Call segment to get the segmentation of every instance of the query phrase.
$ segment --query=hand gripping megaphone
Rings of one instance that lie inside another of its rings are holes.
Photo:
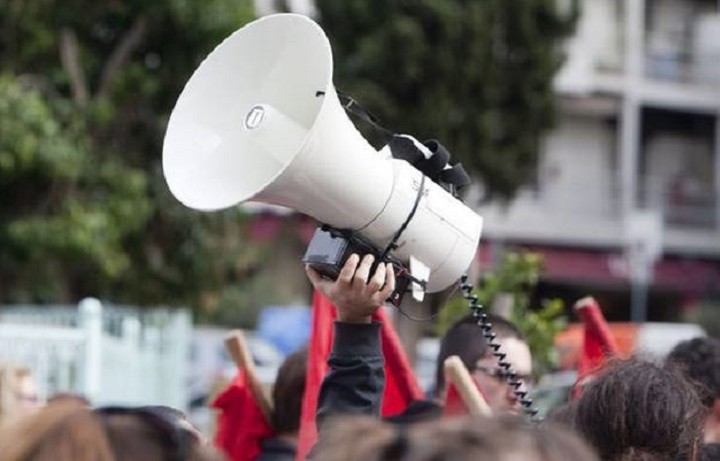
[[[246,25],[224,40],[199,66],[185,86],[170,117],[163,146],[163,171],[170,190],[179,201],[190,208],[205,211],[219,210],[250,201],[284,206],[310,216],[329,228],[349,232],[376,249],[382,249],[394,243],[387,257],[403,265],[423,283],[426,292],[440,291],[459,279],[475,256],[483,220],[445,189],[432,181],[425,181],[422,173],[404,160],[392,158],[374,149],[357,130],[344,111],[332,82],[333,64],[330,44],[322,29],[308,17],[294,14],[279,14],[264,17]]]

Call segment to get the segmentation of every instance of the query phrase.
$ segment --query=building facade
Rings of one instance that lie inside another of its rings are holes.
[[[585,0],[575,36],[567,45],[567,60],[556,81],[560,113],[558,126],[545,140],[535,183],[523,189],[511,204],[486,204],[479,209],[485,220],[486,253],[507,246],[527,247],[544,255],[546,274],[540,295],[561,296],[569,301],[586,293],[600,296],[613,319],[646,318],[659,321],[679,318],[681,310],[720,296],[720,3],[715,0]],[[632,300],[647,304],[647,311],[631,310]],[[638,301],[641,292],[648,299]]]

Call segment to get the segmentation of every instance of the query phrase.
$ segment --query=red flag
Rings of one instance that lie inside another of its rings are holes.
[[[470,414],[469,410],[457,388],[452,382],[447,384],[447,388],[444,405],[443,406],[443,416],[453,416],[466,415]]]
[[[600,307],[595,299],[590,296],[577,301],[574,307],[584,325],[584,333],[582,350],[577,364],[578,380],[574,394],[578,395],[581,385],[603,366],[607,358],[619,356],[620,352],[616,340],[612,334]]]
[[[381,322],[381,338],[383,354],[385,361],[385,373],[386,381],[383,395],[382,416],[387,417],[396,415],[403,412],[412,401],[424,399],[424,393],[411,366],[404,349],[394,328],[384,309],[380,308],[373,317],[375,321]]]
[[[248,384],[248,377],[245,370],[241,369],[233,381],[220,394],[214,401],[211,406],[221,411],[218,420],[218,425],[214,442],[232,461],[252,461],[261,453],[260,443],[262,439],[274,436],[273,431],[256,400]]]
[[[317,438],[317,431],[315,420],[320,386],[328,370],[327,360],[333,344],[333,323],[336,318],[336,311],[332,303],[319,292],[315,291],[313,301],[313,317],[312,332],[308,355],[308,363],[297,455],[296,460],[304,460]],[[382,348],[385,361],[385,388],[383,396],[382,416],[390,416],[402,412],[411,401],[423,399],[424,394],[414,374],[396,333],[382,307],[373,316],[373,321],[382,322],[381,333]]]
[[[477,415],[492,416],[492,412],[487,402],[487,398],[482,388],[475,377],[471,375],[458,356],[451,356],[444,362],[445,383],[446,381],[445,401],[443,407],[443,417],[449,417],[472,414]]]

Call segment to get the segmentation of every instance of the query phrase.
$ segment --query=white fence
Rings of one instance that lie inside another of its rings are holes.
[[[96,405],[119,404],[129,405],[162,404],[184,410],[187,405],[187,372],[191,330],[191,316],[187,310],[173,309],[159,309],[143,310],[129,307],[104,305],[95,299],[89,298],[80,302],[78,306],[0,306],[0,361],[11,361],[31,367],[38,382],[41,394],[47,396],[59,391],[69,391],[82,394]]]

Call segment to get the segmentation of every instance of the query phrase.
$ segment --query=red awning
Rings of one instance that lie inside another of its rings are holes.
[[[626,263],[620,252],[595,251],[545,246],[523,246],[523,248],[542,255],[544,264],[543,278],[549,280],[558,280],[583,283],[626,284],[630,282]],[[653,283],[654,287],[675,290],[688,294],[698,294],[709,293],[715,290],[720,290],[720,261],[707,259],[672,257],[666,257],[655,264]],[[488,253],[481,249],[481,258]]]

